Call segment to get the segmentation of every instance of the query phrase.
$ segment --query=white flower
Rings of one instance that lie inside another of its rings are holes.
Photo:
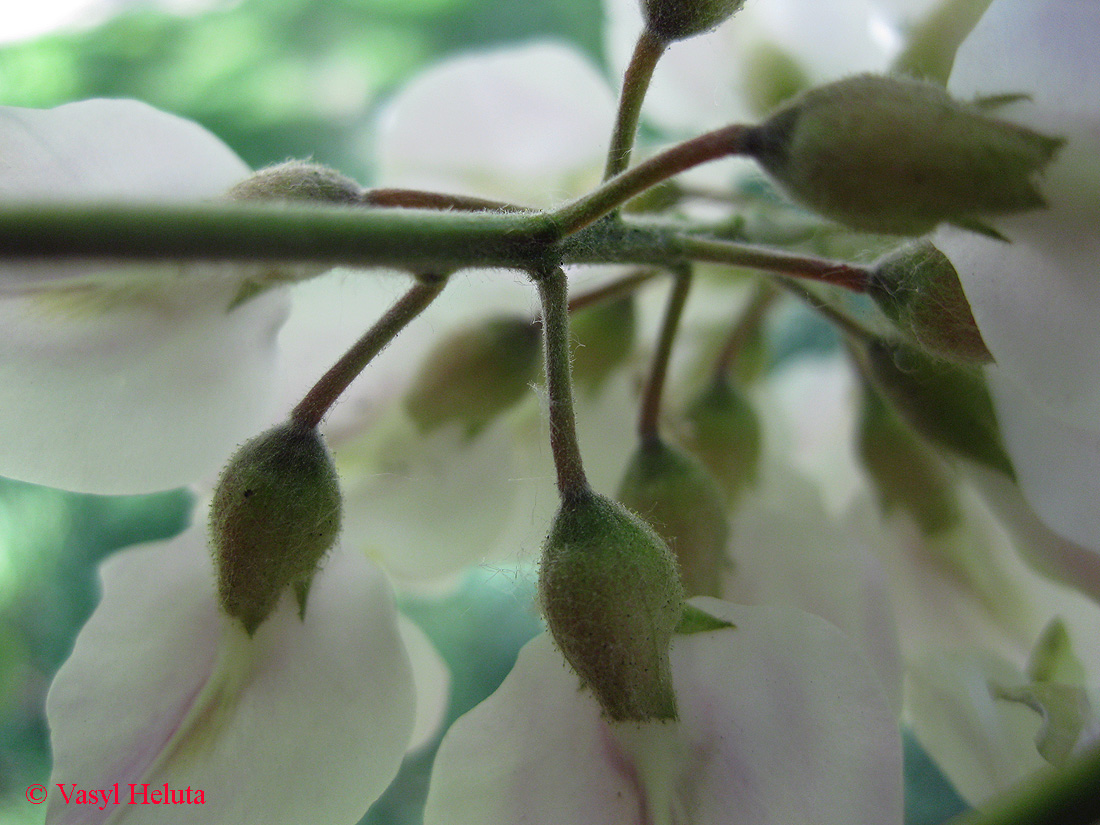
[[[52,263],[4,264],[0,269],[0,324],[5,329],[0,348],[0,474],[71,490],[105,493],[147,492],[180,486],[212,474],[234,446],[268,422],[276,352],[274,336],[286,313],[286,296],[275,290],[230,310],[241,283],[221,270],[163,265],[89,265]],[[36,201],[194,201],[218,196],[250,171],[228,147],[197,125],[134,101],[99,100],[71,104],[45,111],[0,109],[0,197]]]
[[[511,674],[494,695],[456,722],[445,737],[436,759],[425,817],[427,825],[584,822],[599,825],[636,823],[712,825],[900,823],[902,819],[900,739],[895,719],[868,664],[831,625],[791,609],[738,607],[709,598],[692,602],[714,615],[735,623],[736,628],[675,637],[671,655],[680,716],[678,722],[609,724],[545,635],[525,646]]]
[[[116,554],[102,565],[103,598],[53,682],[46,702],[55,760],[49,788],[70,783],[87,790],[119,786],[119,804],[102,808],[69,803],[57,792],[49,794],[49,823],[100,823],[133,821],[235,823],[355,822],[388,785],[400,764],[413,727],[413,685],[408,659],[397,629],[392,596],[384,577],[358,554],[336,551],[315,578],[303,621],[290,591],[252,638],[220,609],[204,527],[195,527],[171,541]],[[130,785],[203,791],[204,803],[157,807],[129,805]]]
[[[999,110],[999,115],[1068,141],[1047,171],[1042,189],[1050,207],[996,222],[1009,244],[945,228],[932,239],[954,263],[982,334],[997,364],[987,371],[999,421],[1023,491],[1041,518],[1064,538],[1100,552],[1100,523],[1095,502],[1100,465],[1100,361],[1094,356],[1100,344],[1100,284],[1095,277],[1100,251],[1100,55],[1094,47],[1100,35],[1100,8],[1088,0],[996,0],[957,53],[949,89],[959,97],[1023,94],[1028,97]]]

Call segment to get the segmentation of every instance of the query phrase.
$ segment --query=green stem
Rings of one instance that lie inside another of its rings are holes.
[[[690,268],[684,267],[677,271],[665,312],[647,383],[644,390],[638,424],[638,432],[643,444],[656,442],[659,438],[659,416],[668,367],[680,321],[691,288],[692,276]]]
[[[427,307],[438,295],[446,283],[445,278],[422,276],[413,287],[376,322],[322,377],[291,412],[291,419],[309,429],[318,426],[331,407],[353,381],[379,352],[394,339],[401,330]]]
[[[542,304],[543,329],[545,346],[545,363],[549,409],[549,426],[551,449],[556,469],[558,490],[563,501],[573,500],[587,493],[589,488],[582,461],[577,435],[572,390],[567,283],[564,271],[558,268],[536,274],[536,278]]]
[[[570,299],[568,307],[570,315],[589,307],[607,303],[632,294],[643,284],[663,273],[657,269],[646,269],[634,272],[591,291],[576,296]]]
[[[860,266],[840,261],[777,252],[763,247],[684,235],[673,238],[670,244],[676,253],[685,258],[700,262],[721,263],[763,270],[842,287],[858,293],[865,292],[871,277],[870,271]]]
[[[129,260],[218,261],[393,267],[416,272],[449,272],[462,267],[489,266],[527,268],[544,264],[560,237],[550,216],[542,213],[510,213],[314,206],[220,203],[179,205],[38,204],[0,206],[0,257]]]
[[[752,335],[759,327],[770,308],[780,294],[773,283],[762,279],[758,284],[749,302],[743,310],[732,328],[714,365],[715,380],[720,383],[727,380],[734,364]]]
[[[1016,789],[984,806],[982,810],[968,813],[949,820],[945,825],[1090,825],[1100,820],[1100,746],[1094,746],[1091,750],[1067,763],[1057,770],[1047,770],[1021,783]]]
[[[746,150],[744,136],[750,131],[750,127],[734,124],[693,138],[656,155],[616,176],[591,193],[550,213],[561,235],[568,236],[588,226],[642,192],[661,182],[697,165],[732,155],[743,154]]]
[[[628,168],[640,117],[641,109],[654,69],[669,44],[646,29],[640,35],[625,74],[619,102],[619,107],[606,162],[604,181],[609,180]]]

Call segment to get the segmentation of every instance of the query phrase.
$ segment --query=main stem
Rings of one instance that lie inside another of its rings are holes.
[[[549,403],[549,428],[551,449],[556,469],[558,490],[563,502],[578,498],[590,490],[583,467],[577,435],[572,389],[568,310],[567,280],[563,270],[557,268],[535,274],[542,304],[546,378]]]
[[[640,35],[630,62],[625,72],[617,116],[605,166],[604,181],[609,180],[628,168],[638,126],[641,108],[656,65],[667,47],[667,42],[656,36],[647,28]]]
[[[421,277],[414,286],[335,363],[310,390],[290,414],[291,419],[298,424],[311,429],[317,426],[335,402],[377,354],[410,322],[436,298],[447,281],[441,277]]]
[[[659,440],[659,418],[662,398],[674,342],[691,285],[692,275],[690,268],[684,267],[677,270],[672,290],[667,303],[656,350],[643,396],[638,425],[638,433],[643,444]]]

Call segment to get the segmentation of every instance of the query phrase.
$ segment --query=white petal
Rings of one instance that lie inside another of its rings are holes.
[[[88,492],[135,493],[181,486],[211,474],[234,446],[268,423],[275,330],[284,318],[285,300],[279,292],[263,295],[231,312],[227,309],[240,288],[237,272],[197,267],[95,266],[42,263],[0,266],[0,384],[4,398],[0,406],[0,473],[24,480]],[[0,109],[0,195],[10,198],[175,201],[214,197],[249,171],[226,145],[193,123],[133,101],[88,101],[45,111]]]
[[[678,723],[649,729],[630,726],[619,733],[601,718],[598,707],[544,636],[525,646],[513,671],[493,696],[455,723],[445,737],[437,758],[425,816],[427,824],[588,822],[594,825],[685,822],[701,825],[772,823],[888,823],[901,821],[901,755],[896,722],[867,663],[831,625],[800,612],[783,609],[738,607],[714,600],[695,601],[709,612],[736,623],[737,629],[676,638],[671,654],[681,719]]]
[[[413,688],[407,658],[398,636],[392,597],[382,575],[354,553],[336,552],[314,581],[305,622],[298,620],[297,605],[288,594],[251,640],[219,610],[203,528],[197,526],[173,541],[116,555],[103,565],[104,596],[53,683],[46,703],[55,761],[51,784],[77,782],[80,788],[107,788],[119,781],[119,807],[66,806],[59,793],[50,794],[50,823],[156,822],[262,823],[355,822],[397,772],[413,723]],[[129,805],[129,783],[204,790],[205,804],[155,807]]]
[[[1100,426],[1100,361],[1093,356],[1100,344],[1100,282],[1094,277],[1100,252],[1100,167],[1094,162],[1100,150],[1100,8],[1090,0],[996,0],[958,51],[950,83],[951,92],[962,97],[1023,92],[1031,97],[997,111],[1002,116],[1068,140],[1045,175],[1041,187],[1050,207],[998,222],[998,228],[1013,241],[1010,245],[946,229],[934,239],[956,266],[984,338],[999,366],[1067,424],[1094,429]]]
[[[605,81],[587,60],[571,49],[554,43],[540,43],[455,58],[432,68],[409,83],[383,114],[377,154],[380,180],[384,185],[432,189],[501,199],[526,205],[547,206],[583,193],[599,179],[614,114],[614,99]]]

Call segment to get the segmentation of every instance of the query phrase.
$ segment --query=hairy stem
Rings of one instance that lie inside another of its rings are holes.
[[[668,301],[650,371],[643,395],[638,424],[638,433],[643,443],[650,443],[659,440],[659,418],[663,393],[673,346],[685,304],[691,287],[692,275],[689,267],[678,268]]]
[[[625,74],[619,102],[619,107],[605,167],[604,180],[609,180],[622,172],[628,167],[639,121],[641,109],[654,69],[669,44],[646,29],[640,35]]]
[[[572,389],[567,284],[565,272],[558,268],[535,274],[542,304],[543,330],[545,346],[545,363],[549,409],[549,428],[551,448],[556,470],[558,491],[563,501],[572,500],[588,492],[589,488],[583,467],[577,435]]]
[[[635,196],[661,182],[697,165],[725,157],[744,153],[746,149],[744,138],[750,127],[735,124],[710,132],[676,145],[617,175],[589,194],[550,213],[560,233],[564,236],[572,234],[595,222]]]
[[[421,276],[413,287],[395,304],[322,376],[290,414],[291,419],[307,428],[316,427],[339,397],[377,354],[395,338],[397,334],[436,298],[446,283],[445,278]]]
[[[760,280],[751,298],[733,326],[714,365],[715,380],[719,382],[726,381],[733,366],[752,335],[765,318],[768,311],[779,295],[779,291],[770,281]]]

